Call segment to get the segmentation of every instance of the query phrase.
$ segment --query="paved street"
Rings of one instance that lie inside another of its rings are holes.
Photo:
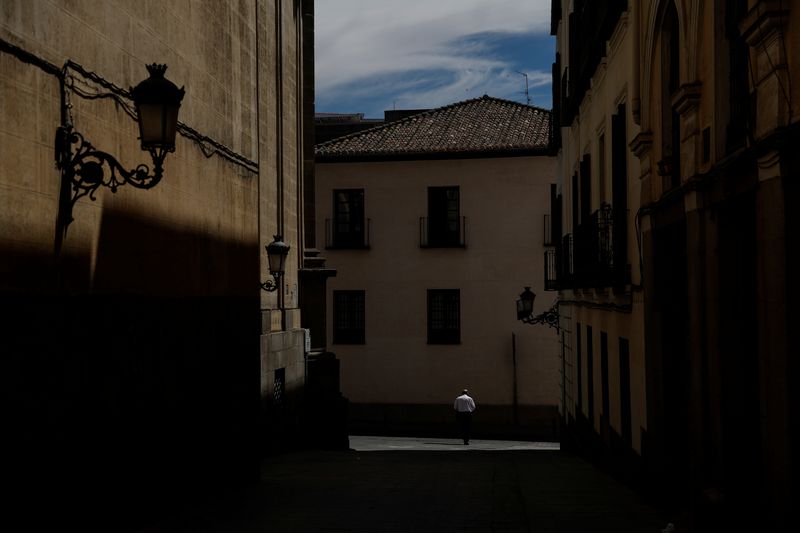
[[[634,493],[574,456],[558,451],[558,444],[475,440],[467,447],[452,440],[367,437],[351,437],[351,452],[301,452],[274,457],[264,462],[261,484],[243,494],[230,495],[222,501],[206,503],[145,532],[450,532],[637,532],[659,532],[667,523],[656,511],[642,504]]]

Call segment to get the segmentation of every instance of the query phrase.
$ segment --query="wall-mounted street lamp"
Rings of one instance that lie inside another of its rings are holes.
[[[261,283],[261,288],[269,293],[277,290],[279,278],[285,273],[285,261],[291,247],[283,242],[281,235],[274,235],[274,241],[265,247],[268,255],[269,271],[274,279]]]
[[[179,109],[185,91],[164,77],[166,65],[151,64],[146,66],[150,77],[129,90],[136,108],[140,134],[141,148],[149,152],[153,163],[153,171],[144,163],[131,170],[125,169],[112,155],[98,150],[80,134],[68,120],[58,128],[56,139],[56,165],[62,170],[66,181],[72,188],[68,208],[68,215],[65,219],[67,225],[72,219],[72,209],[77,200],[87,195],[94,201],[97,189],[101,186],[109,187],[113,193],[121,186],[127,184],[140,189],[150,189],[160,181],[163,175],[163,163],[167,153],[174,151]]]
[[[548,310],[536,316],[533,316],[534,301],[536,296],[530,289],[530,287],[525,287],[517,302],[517,319],[526,324],[545,324],[550,327],[556,328],[557,332],[560,328],[559,324],[558,301]]]

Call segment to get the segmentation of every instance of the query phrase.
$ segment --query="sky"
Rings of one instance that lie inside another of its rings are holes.
[[[532,105],[548,108],[552,106],[551,87],[551,67],[555,54],[555,39],[549,35],[551,0],[315,0],[315,75],[317,112],[362,113],[371,118],[382,118],[384,109],[434,108],[486,94],[525,103],[525,72]]]

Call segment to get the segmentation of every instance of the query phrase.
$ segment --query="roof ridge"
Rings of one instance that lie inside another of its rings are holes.
[[[334,138],[318,144],[319,147],[328,145],[337,141],[342,141],[349,138],[367,134],[386,127],[398,125],[426,115],[440,112],[449,109],[462,106],[480,100],[495,100],[499,102],[506,102],[543,111],[550,112],[550,109],[539,108],[535,106],[531,106],[510,100],[506,100],[485,94],[482,96],[478,96],[467,100],[463,100],[431,109],[405,117],[368,128]]]
[[[384,128],[412,121],[414,119],[427,115],[443,111],[450,108],[463,105],[468,103],[486,98],[494,98],[484,94],[483,96],[457,102],[436,108],[431,109],[417,114],[410,115],[399,120],[388,122],[369,128],[335,138],[316,145],[318,148],[335,142],[362,135]]]
[[[534,109],[548,113],[552,113],[552,109],[548,109],[543,107],[531,104],[523,103],[512,100],[491,96],[485,94],[480,98],[484,98],[506,103],[509,103],[517,106]]]
[[[366,153],[402,153],[419,151],[426,152],[505,149],[546,146],[549,129],[546,125],[551,118],[552,111],[543,108],[483,94],[482,96],[456,102],[336,138],[316,145],[315,150],[319,155],[338,155]]]

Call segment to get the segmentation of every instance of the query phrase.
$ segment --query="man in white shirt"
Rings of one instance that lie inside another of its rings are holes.
[[[468,390],[464,389],[461,395],[456,398],[454,402],[454,407],[461,430],[462,439],[465,445],[469,445],[469,440],[471,427],[472,415],[476,408],[475,402],[468,394]]]

